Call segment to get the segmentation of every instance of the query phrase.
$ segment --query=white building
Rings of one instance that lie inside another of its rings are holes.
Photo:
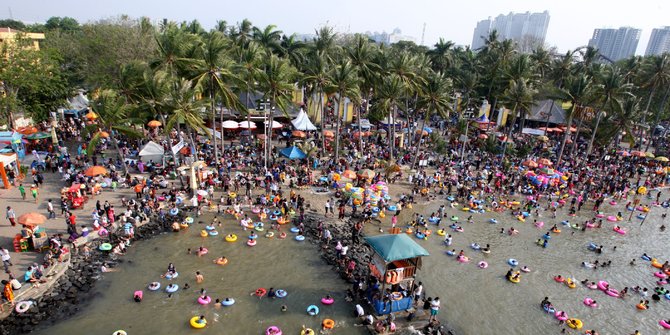
[[[529,12],[516,14],[511,12],[506,15],[499,14],[494,20],[490,18],[478,22],[475,28],[471,48],[474,50],[481,48],[484,44],[485,39],[491,31],[496,30],[501,40],[510,39],[519,43],[524,42],[526,45],[530,40],[534,44],[543,45],[545,41],[547,31],[550,18],[548,11],[540,13],[531,13]]]
[[[623,27],[616,29],[609,28],[605,29],[595,29],[592,37],[589,41],[588,45],[597,48],[600,54],[610,60],[615,62],[619,60],[629,58],[635,54],[641,33],[641,30],[629,27]]]
[[[665,27],[653,29],[645,52],[645,56],[655,55],[659,55],[670,52],[670,25]]]

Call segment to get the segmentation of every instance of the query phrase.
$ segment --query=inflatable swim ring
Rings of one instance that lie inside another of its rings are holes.
[[[488,263],[484,261],[480,261],[478,264],[478,267],[481,269],[486,269],[488,267]]]
[[[110,251],[112,249],[112,245],[109,243],[103,243],[99,246],[99,250],[104,251]]]
[[[256,245],[257,243],[255,239],[248,239],[246,243],[248,246],[252,247]]]
[[[281,298],[283,298],[287,296],[287,292],[286,291],[282,289],[278,289],[276,292],[276,297]]]
[[[309,305],[306,310],[309,315],[311,316],[315,316],[319,314],[319,309],[318,307],[314,305]]]
[[[153,291],[157,291],[159,288],[160,290],[161,284],[158,282],[153,282],[148,285],[148,290]]]
[[[191,326],[192,327],[196,329],[201,329],[205,327],[206,325],[206,319],[204,323],[198,323],[197,321],[200,319],[199,316],[195,316],[191,318],[189,322]]]
[[[204,297],[204,299],[202,296],[198,297],[197,302],[202,305],[206,305],[210,303],[211,303],[211,297],[207,296]]]
[[[573,318],[566,320],[566,323],[570,328],[579,330],[583,327],[583,323],[581,320],[577,319],[571,319]]]
[[[18,302],[15,308],[15,311],[20,314],[24,313],[34,304],[32,303],[34,302],[25,300],[23,301]]]
[[[296,241],[303,241],[305,240],[305,236],[303,235],[296,235],[295,238]]]
[[[445,236],[446,235],[446,231],[443,229],[441,229],[437,231],[437,235],[441,236]]]
[[[179,288],[179,285],[175,284],[168,284],[170,285],[166,286],[165,291],[168,293],[172,293],[176,292]]]
[[[237,235],[233,234],[230,234],[226,236],[225,239],[228,242],[233,242],[237,241]]]
[[[227,297],[220,303],[224,306],[231,306],[235,303],[235,299],[228,297]]]
[[[518,265],[518,261],[516,260],[517,259],[512,258],[508,259],[507,263],[511,266],[513,266],[513,267]]]
[[[331,297],[332,298],[327,298],[325,297],[321,299],[321,303],[323,303],[325,305],[332,305],[334,303],[334,299]]]

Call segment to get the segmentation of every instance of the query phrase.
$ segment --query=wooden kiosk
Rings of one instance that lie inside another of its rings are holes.
[[[404,311],[412,307],[413,301],[411,294],[407,297],[398,289],[401,285],[405,286],[414,281],[417,271],[421,268],[423,256],[430,256],[427,251],[406,234],[394,234],[390,235],[381,235],[365,238],[366,242],[371,246],[374,252],[369,266],[370,274],[376,277],[381,284],[380,290],[381,294],[369,291],[368,298],[377,315],[383,315],[395,312]],[[384,297],[388,287],[392,290],[390,296]]]

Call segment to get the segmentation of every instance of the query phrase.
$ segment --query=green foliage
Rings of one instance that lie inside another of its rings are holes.
[[[26,26],[23,22],[11,19],[4,19],[0,20],[0,27],[5,27],[18,30],[25,31],[26,27]]]
[[[83,25],[77,29],[59,29],[47,31],[44,48],[59,53],[64,61],[63,65],[69,85],[73,87],[82,87],[90,89],[101,88],[119,88],[120,71],[123,65],[136,61],[147,61],[154,57],[156,46],[153,29],[148,29],[142,25],[142,21],[130,19],[125,16],[113,19],[100,21]]]
[[[70,17],[50,17],[46,22],[44,26],[48,30],[72,31],[79,30],[80,27],[78,22],[74,19]]]

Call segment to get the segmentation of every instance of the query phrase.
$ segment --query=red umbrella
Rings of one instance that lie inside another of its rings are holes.
[[[532,160],[527,160],[523,162],[522,165],[527,167],[534,168],[538,167],[538,163]]]
[[[480,139],[488,139],[488,135],[484,134],[479,134],[478,137]]]

